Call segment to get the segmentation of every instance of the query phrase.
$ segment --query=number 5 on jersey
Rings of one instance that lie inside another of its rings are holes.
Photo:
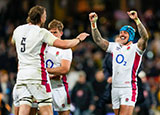
[[[25,52],[26,48],[25,49],[26,43],[26,38],[23,37],[21,41],[21,47],[22,45],[21,50],[21,52]]]

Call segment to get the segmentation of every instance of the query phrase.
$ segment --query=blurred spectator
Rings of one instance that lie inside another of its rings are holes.
[[[95,108],[94,101],[94,94],[93,89],[91,85],[92,84],[87,83],[86,80],[86,75],[82,70],[79,74],[79,78],[77,83],[73,89],[72,92],[71,97],[71,101],[72,103],[75,107],[74,115],[91,115]]]
[[[154,39],[151,44],[151,49],[156,57],[160,57],[160,49],[159,51],[160,47],[160,32],[155,32],[153,33]]]
[[[96,103],[96,107],[97,105],[100,98],[101,97],[102,97],[105,90],[106,84],[107,86],[107,81],[106,81],[104,76],[103,71],[99,70],[100,71],[97,71],[95,75],[95,79],[92,83],[93,88],[95,93],[94,99]],[[104,115],[106,113],[105,108],[105,107],[104,105],[101,109],[97,109],[97,107],[96,109],[94,113],[96,114],[94,115]]]
[[[152,112],[151,109],[153,103],[153,99],[150,89],[150,87],[147,81],[146,74],[144,71],[141,71],[138,75],[141,79],[142,80],[142,84],[144,89],[143,94],[145,99],[143,103],[137,105],[135,109],[135,110],[137,113],[137,115],[152,115],[153,110]]]
[[[127,13],[121,10],[116,10],[114,13],[114,17],[116,21],[115,27],[118,31],[123,25],[129,24],[129,18],[127,14],[125,14]]]
[[[159,82],[157,89],[155,93],[156,104],[156,108],[159,112],[160,114],[160,84]]]
[[[78,80],[79,76],[79,72],[77,71],[72,67],[70,71],[67,76],[67,80],[69,85],[69,91],[70,93]]]
[[[3,10],[5,10],[9,0],[0,0],[0,12]]]
[[[0,110],[3,114],[1,115],[9,115],[9,113],[11,112],[12,98],[12,94],[11,96],[12,91],[12,87],[9,81],[8,74],[6,70],[1,70],[0,73]]]
[[[4,40],[0,40],[0,61],[1,59],[0,69],[7,69],[7,60],[8,62],[7,58],[8,60],[7,52],[7,48],[5,43]]]

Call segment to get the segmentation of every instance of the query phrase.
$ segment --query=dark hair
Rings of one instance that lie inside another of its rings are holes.
[[[53,20],[48,24],[48,28],[49,30],[53,28],[58,28],[59,31],[63,31],[64,26],[63,26],[62,22],[59,21],[55,19]]]
[[[37,5],[33,7],[32,7],[29,12],[28,15],[27,20],[26,18],[27,23],[37,24],[41,22],[41,17],[46,9],[47,8],[45,8],[41,6]]]

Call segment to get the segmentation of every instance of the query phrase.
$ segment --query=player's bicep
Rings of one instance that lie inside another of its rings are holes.
[[[53,46],[53,45],[55,41],[55,40],[59,39],[53,35],[48,31],[44,29],[42,29],[41,32],[42,36],[43,34],[42,42],[44,42],[51,46]]]
[[[67,41],[66,40],[56,39],[53,44],[53,46],[60,48],[65,48],[65,47],[67,43]]]
[[[105,51],[108,49],[109,43],[107,40],[103,39],[100,44],[99,46]]]
[[[66,72],[64,73],[68,73],[70,69],[71,65],[71,61],[64,59],[62,59],[61,62],[61,67],[64,69],[62,70]]]
[[[147,46],[147,41],[141,38],[138,40],[138,44],[137,45],[140,50],[144,51]]]

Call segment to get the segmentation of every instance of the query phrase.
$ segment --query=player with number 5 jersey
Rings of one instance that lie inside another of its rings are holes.
[[[85,38],[90,35],[86,33],[81,33],[77,38],[70,40],[62,40],[58,39],[47,30],[43,28],[42,28],[46,20],[46,9],[43,7],[38,5],[31,8],[28,14],[27,20],[27,24],[21,25],[16,28],[13,33],[12,42],[14,44],[15,44],[18,57],[18,64],[19,64],[16,83],[16,88],[19,104],[20,102],[19,115],[28,115],[30,111],[33,100],[34,98],[38,103],[38,105],[40,109],[40,114],[44,115],[45,114],[49,115],[53,115],[52,106],[52,100],[51,89],[49,84],[47,80],[47,72],[45,67],[44,54],[47,44],[50,46],[53,46],[61,48],[70,48],[75,46],[85,39]]]

